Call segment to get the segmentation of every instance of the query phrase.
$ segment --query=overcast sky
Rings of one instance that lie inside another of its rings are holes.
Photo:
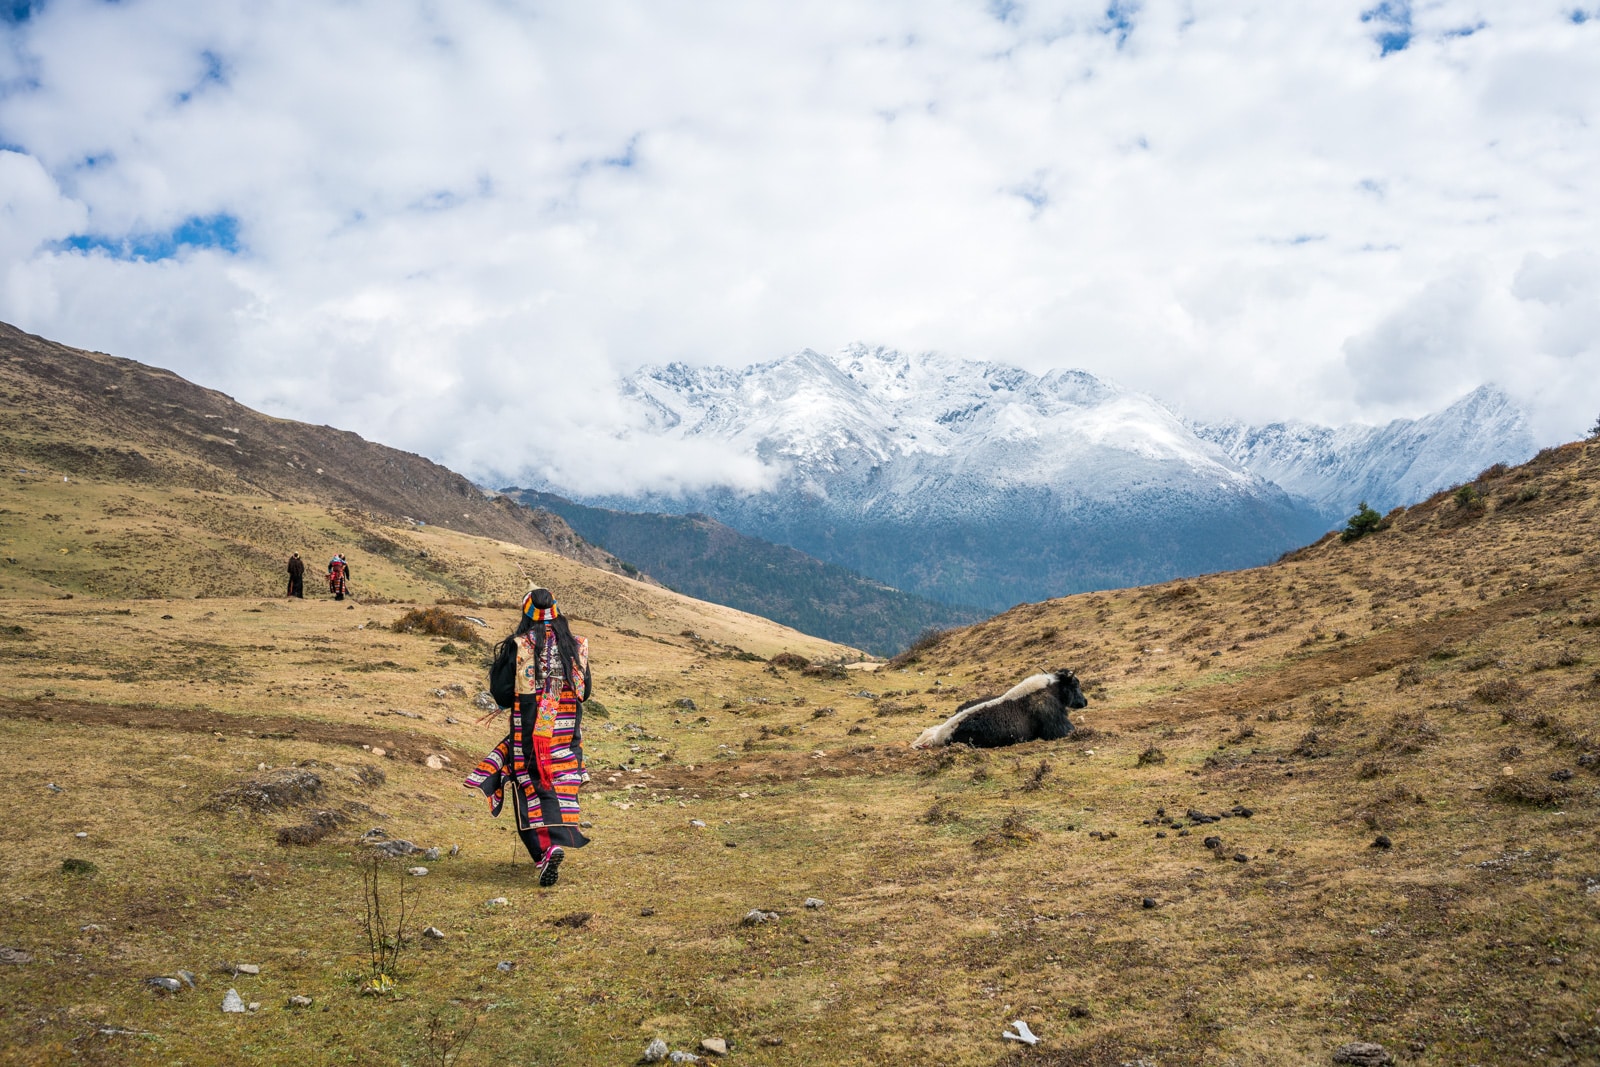
[[[857,341],[1046,369],[1079,367],[1155,395],[1193,417],[1379,422],[1438,409],[1483,381],[1497,381],[1529,406],[1541,442],[1580,437],[1600,411],[1600,0],[1241,0],[1045,2],[1007,0],[520,2],[516,0],[0,0],[0,318],[53,339],[161,365],[271,413],[338,425],[486,478],[532,467],[600,489],[749,474],[748,458],[674,454],[628,433],[609,385],[617,374],[671,359],[736,366]]]

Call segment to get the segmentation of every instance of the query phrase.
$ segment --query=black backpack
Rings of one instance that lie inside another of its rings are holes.
[[[489,691],[498,706],[503,709],[509,709],[514,704],[517,663],[517,643],[515,638],[508,638],[497,647],[496,654],[489,670]]]

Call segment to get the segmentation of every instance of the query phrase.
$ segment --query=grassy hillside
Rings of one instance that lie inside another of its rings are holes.
[[[564,554],[603,569],[618,570],[617,561],[583,543],[558,517],[485,495],[462,476],[419,456],[367,441],[350,432],[266,416],[169,372],[128,360],[59,345],[0,322],[0,468],[93,480],[107,484],[266,498],[274,504],[312,504],[411,525],[436,525]]]
[[[1,782],[0,1063],[440,1063],[445,1032],[476,1026],[448,1062],[630,1063],[658,1036],[677,1050],[724,1038],[731,1062],[754,1064],[1326,1064],[1345,1041],[1378,1041],[1402,1064],[1594,1063],[1600,1056],[1600,828],[1595,727],[1600,695],[1600,445],[1571,445],[1395,516],[1389,528],[1349,544],[1334,537],[1272,567],[1030,605],[943,637],[880,671],[795,669],[762,660],[784,650],[827,661],[845,652],[755,618],[519,547],[436,529],[379,528],[405,550],[443,559],[491,637],[514,617],[491,603],[529,576],[552,586],[594,644],[597,701],[587,727],[593,780],[582,797],[593,840],[541,891],[506,828],[456,783],[504,725],[474,722],[484,643],[390,630],[409,605],[250,596],[148,599],[92,591],[115,564],[84,528],[125,520],[120,537],[202,529],[194,510],[261,519],[210,535],[218,546],[267,537],[269,502],[244,496],[140,496],[148,520],[104,513],[120,483],[7,481],[0,737],[11,771]],[[911,752],[905,744],[964,700],[1059,664],[1078,668],[1092,700],[1073,739],[992,751]],[[396,987],[368,997],[360,837],[373,827],[443,853],[386,863],[382,893],[411,901]],[[447,589],[404,553],[365,564],[374,593],[416,600]],[[320,792],[298,801],[244,788],[291,771],[316,773]],[[316,825],[319,810],[340,824],[314,845],[278,844],[280,830]],[[192,970],[196,986],[166,995],[144,982]],[[1020,1017],[1042,1040],[1025,1049],[999,1036]],[[229,987],[260,1010],[222,1014]],[[316,509],[271,520],[314,525]]]
[[[939,604],[891,588],[788,547],[749,537],[704,515],[638,514],[580,505],[554,495],[529,491],[507,490],[523,503],[560,515],[585,539],[686,594],[758,614],[803,631],[888,656],[903,648],[925,630],[974,621],[980,613]]]

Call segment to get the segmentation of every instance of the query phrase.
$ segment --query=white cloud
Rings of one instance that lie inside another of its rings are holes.
[[[1582,252],[1599,246],[1591,177],[1600,161],[1600,21],[1576,25],[1559,5],[1448,0],[1410,7],[1407,48],[1383,56],[1369,2],[1266,6],[1231,0],[1116,5],[1132,20],[1125,37],[1096,2],[660,3],[515,4],[496,1],[215,4],[50,0],[0,50],[0,191],[0,317],[55,338],[159,363],[273,412],[341,425],[486,477],[524,469],[612,487],[760,478],[749,458],[667,452],[630,428],[609,381],[644,362],[745,363],[856,340],[1106,374],[1207,416],[1376,420],[1420,412],[1490,378],[1526,397],[1552,440],[1584,430],[1597,407],[1596,279]],[[146,235],[219,214],[239,219],[240,253],[187,249],[153,264],[52,248],[72,234]]]

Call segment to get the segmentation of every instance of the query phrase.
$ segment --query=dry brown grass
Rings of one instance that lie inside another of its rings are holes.
[[[1570,448],[1484,482],[1484,513],[1456,526],[1448,496],[1395,516],[1391,528],[1348,545],[1333,538],[1269,568],[1024,606],[931,644],[899,671],[808,675],[722,654],[725,645],[833,663],[841,652],[752,619],[508,547],[435,531],[391,531],[438,554],[476,603],[512,602],[531,577],[554,588],[594,647],[597,690],[610,718],[590,725],[592,846],[574,854],[554,890],[539,891],[504,826],[455,783],[504,726],[472,724],[481,667],[439,652],[439,638],[389,631],[408,605],[262,599],[56,599],[37,550],[3,578],[13,597],[0,604],[0,737],[13,769],[0,783],[0,945],[32,953],[29,965],[0,965],[0,1062],[282,1062],[424,1062],[431,1019],[478,1020],[465,1061],[631,1063],[657,1034],[679,1049],[722,1035],[745,1064],[1323,1064],[1344,1040],[1379,1040],[1408,1064],[1588,1063],[1599,1058],[1600,843],[1595,743],[1600,602],[1593,546],[1597,455]],[[909,751],[906,742],[961,701],[1057,664],[1077,668],[1092,701],[1074,738],[987,753]],[[419,920],[448,934],[409,946],[395,994],[361,998],[359,833],[379,824],[393,837],[446,849],[423,880]],[[208,811],[207,799],[312,759],[325,792],[280,812]],[[65,526],[73,501],[41,483],[1,500],[9,530]],[[367,574],[395,600],[459,595],[421,572],[374,561]],[[322,811],[351,818],[314,844],[282,845]],[[141,982],[185,967],[200,988],[162,997]],[[1019,1017],[1044,1038],[1038,1049],[1011,1049],[998,1034]],[[241,1018],[216,1010],[230,984],[264,1008]],[[864,687],[927,710],[882,715]],[[509,630],[515,611],[486,607],[489,639]],[[223,961],[261,963],[259,977],[217,973]],[[1478,691],[1502,680],[1517,692],[1495,704]],[[741,926],[751,908],[778,912],[777,922]],[[290,994],[314,997],[310,1012],[287,1009]]]

